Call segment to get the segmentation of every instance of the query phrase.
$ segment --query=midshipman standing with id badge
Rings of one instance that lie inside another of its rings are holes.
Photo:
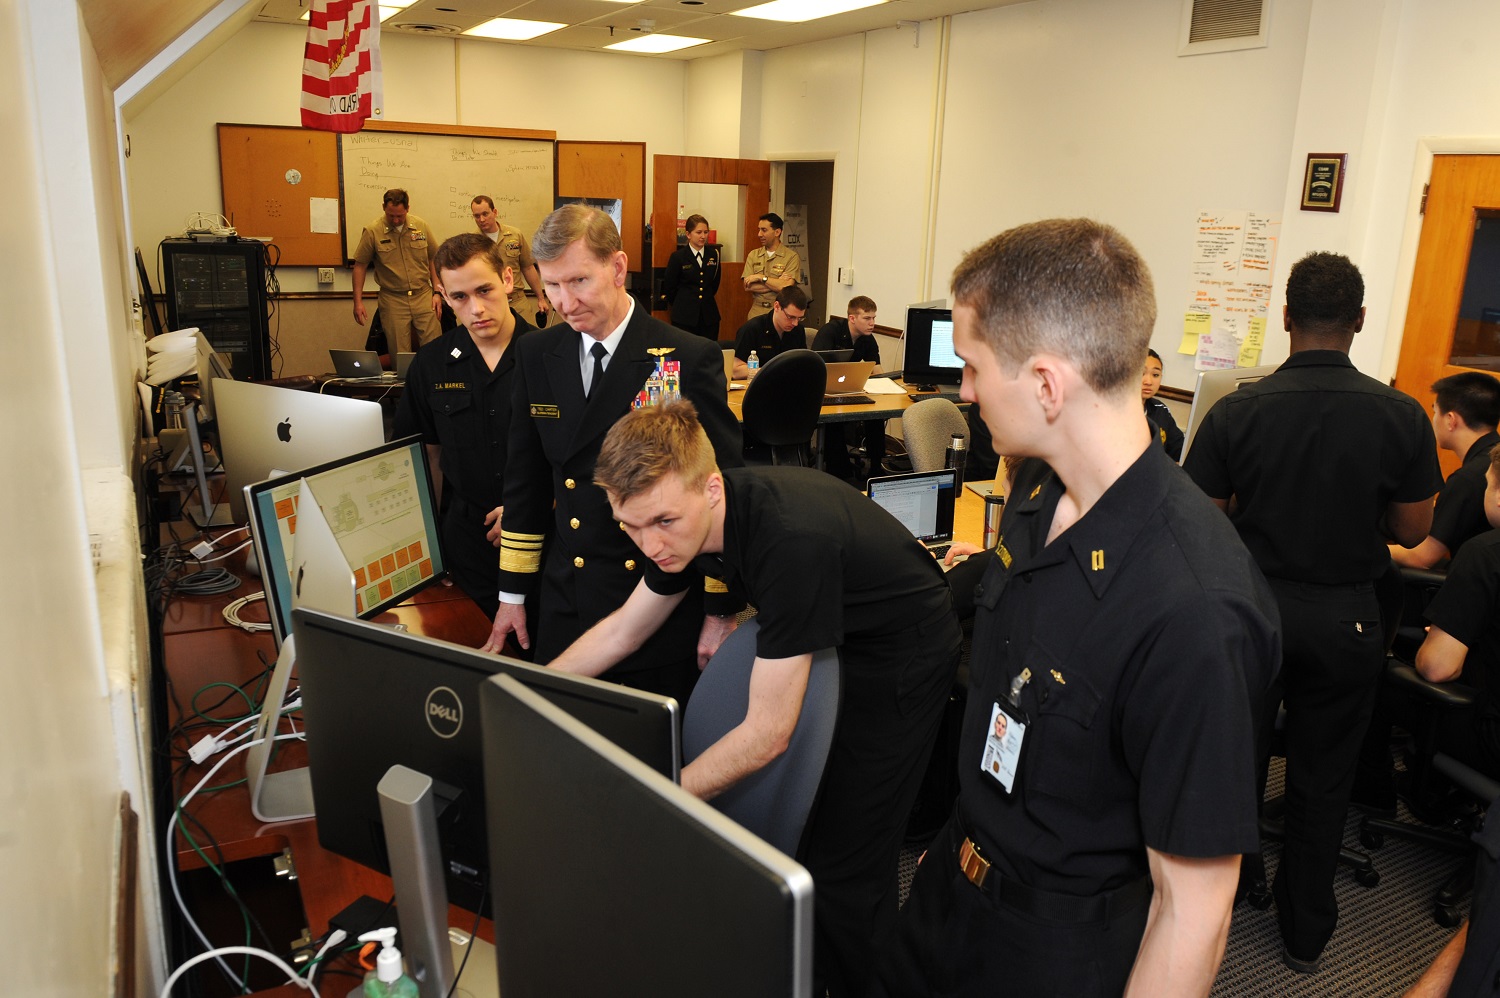
[[[1005,232],[968,254],[953,276],[956,351],[965,363],[962,397],[978,403],[998,453],[1021,456],[1000,535],[976,593],[969,696],[959,747],[960,801],[919,867],[881,983],[885,995],[1207,995],[1223,955],[1241,854],[1258,848],[1254,705],[1262,702],[1280,656],[1275,602],[1235,532],[1153,442],[1139,402],[1139,367],[1156,317],[1151,277],[1132,245],[1110,227],[1080,218],[1035,223]]]
[[[694,402],[720,468],[743,466],[742,437],[728,403],[721,353],[716,344],[653,319],[624,289],[628,263],[614,222],[599,210],[570,204],[548,215],[531,240],[546,295],[563,320],[518,342],[499,557],[500,604],[486,649],[499,653],[508,635],[533,652],[537,664],[546,664],[596,622],[623,605],[640,580],[646,561],[612,514],[607,496],[593,481],[594,464],[607,432],[632,406],[661,357],[669,355],[680,365],[680,395]],[[687,701],[703,661],[733,627],[734,603],[722,592],[692,593],[644,646],[601,678]],[[537,634],[528,634],[524,602],[537,601]]]

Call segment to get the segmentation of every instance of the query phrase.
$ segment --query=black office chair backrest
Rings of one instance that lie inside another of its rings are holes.
[[[834,735],[840,704],[840,664],[834,648],[815,652],[801,713],[785,753],[710,801],[711,805],[788,855],[796,857],[813,804],[816,799]],[[744,720],[748,712],[750,675],[756,653],[757,622],[751,619],[727,638],[702,672],[683,718],[683,760],[686,765]]]
[[[771,447],[773,463],[799,463],[816,428],[826,381],[826,364],[814,351],[803,349],[795,349],[778,354],[763,366],[746,389],[742,405],[743,429],[749,451],[755,442]]]

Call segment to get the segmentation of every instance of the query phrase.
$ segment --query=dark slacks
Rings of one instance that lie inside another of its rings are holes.
[[[1122,994],[1138,952],[1150,906],[1151,891],[1141,890],[1094,922],[1066,923],[1028,914],[970,883],[960,870],[957,853],[965,835],[956,811],[927,851],[915,877],[894,945],[887,950],[874,994],[887,998],[991,998],[1000,994],[1035,998],[1101,998]]]
[[[1374,585],[1321,586],[1271,579],[1283,628],[1283,663],[1278,682],[1285,707],[1285,835],[1282,858],[1273,887],[1283,942],[1294,957],[1316,959],[1333,933],[1339,915],[1333,885],[1352,784],[1361,747],[1373,711],[1384,660],[1384,642]]]
[[[815,889],[814,979],[835,998],[863,998],[870,993],[875,962],[895,928],[897,913],[897,868],[906,823],[921,784],[958,663],[961,634],[946,591],[929,597],[933,614],[921,626],[841,649],[843,676],[840,721],[801,858],[813,876]]]
[[[486,537],[489,528],[484,522],[484,516],[489,512],[467,502],[455,495],[450,499],[442,521],[442,535],[447,566],[454,580],[468,597],[493,620],[498,606],[498,574],[499,552]]]

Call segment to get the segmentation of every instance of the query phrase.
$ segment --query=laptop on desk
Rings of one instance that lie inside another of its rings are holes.
[[[386,379],[388,375],[382,369],[378,353],[372,350],[352,350],[330,349],[330,356],[338,377],[349,380],[365,381]],[[396,374],[392,373],[388,376],[393,380]]]
[[[396,369],[396,376],[398,380],[405,381],[409,369],[416,355],[416,352],[398,352],[395,357]]]
[[[937,470],[871,478],[867,486],[869,497],[903,524],[938,560],[945,556],[953,540],[955,505],[957,497],[957,478],[955,469]]]
[[[874,400],[863,394],[865,383],[876,366],[875,362],[846,362],[844,363],[828,363],[824,394],[824,405],[855,404],[874,404]]]

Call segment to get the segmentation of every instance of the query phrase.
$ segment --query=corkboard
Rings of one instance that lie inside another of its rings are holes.
[[[335,266],[343,264],[342,238],[336,222],[342,218],[336,136],[332,133],[287,126],[218,124],[223,212],[242,237],[269,237],[280,250],[279,266]],[[331,199],[335,232],[313,232],[314,199]]]

